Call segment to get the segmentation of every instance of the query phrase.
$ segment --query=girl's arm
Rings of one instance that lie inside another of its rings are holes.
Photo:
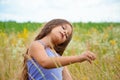
[[[34,44],[33,43],[29,49],[28,53],[30,53],[28,54],[32,56],[31,57],[35,59],[42,67],[47,68],[53,68],[57,67],[64,66],[74,63],[78,62],[82,62],[86,60],[90,62],[91,64],[91,61],[95,59],[95,57],[93,53],[89,52],[85,52],[84,54],[77,56],[67,56],[53,57],[49,57],[46,52],[43,45],[42,46],[39,42],[35,41]]]
[[[63,74],[63,80],[73,80],[71,76],[67,67],[66,65],[63,69],[62,76]]]

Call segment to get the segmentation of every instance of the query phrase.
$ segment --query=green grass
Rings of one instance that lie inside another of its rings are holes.
[[[23,31],[24,28],[28,29],[30,31],[34,31],[43,25],[42,24],[42,23],[28,22],[22,23],[18,23],[14,21],[2,22],[0,20],[0,31],[4,31],[6,33],[16,32],[14,33]]]

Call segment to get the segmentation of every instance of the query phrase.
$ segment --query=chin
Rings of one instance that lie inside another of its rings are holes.
[[[60,44],[64,42],[57,39],[55,42],[55,43]]]
[[[61,44],[65,42],[66,41],[60,41],[59,44]]]
[[[55,43],[60,44],[64,42],[65,40],[64,41],[61,37],[57,36],[55,38],[54,36],[55,42]]]

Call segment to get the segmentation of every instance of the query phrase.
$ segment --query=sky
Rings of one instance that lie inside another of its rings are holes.
[[[34,22],[44,22],[48,21],[52,19],[59,18],[65,19],[72,22],[120,22],[120,0],[0,0],[0,21],[8,21],[10,20],[20,22],[25,22],[29,21]]]

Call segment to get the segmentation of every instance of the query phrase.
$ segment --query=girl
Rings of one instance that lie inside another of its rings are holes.
[[[22,74],[22,79],[20,80],[72,80],[72,78],[69,73],[66,66],[70,64],[71,64],[79,62],[87,61],[91,63],[93,59],[94,61],[95,59],[95,55],[93,53],[89,51],[83,52],[83,54],[76,56],[62,56],[64,51],[71,39],[73,30],[72,25],[67,21],[63,19],[53,19],[45,25],[41,31],[35,39],[31,44],[25,55],[24,64],[23,63],[24,68]]]

